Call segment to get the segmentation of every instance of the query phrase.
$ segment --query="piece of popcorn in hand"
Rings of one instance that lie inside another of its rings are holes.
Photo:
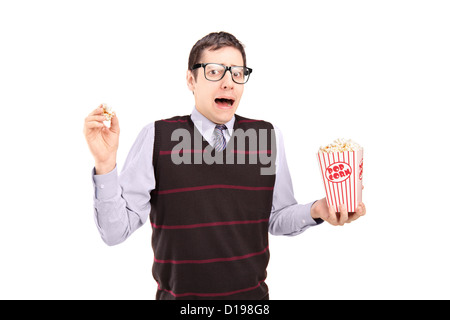
[[[112,109],[111,107],[106,104],[103,104],[103,114],[106,118],[106,121],[110,121],[115,114]]]

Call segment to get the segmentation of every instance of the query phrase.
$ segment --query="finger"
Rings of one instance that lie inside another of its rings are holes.
[[[357,212],[359,216],[364,216],[366,213],[366,209],[365,204],[361,202],[358,206],[357,208]]]
[[[101,128],[105,127],[105,124],[103,122],[91,121],[90,122],[86,122],[85,127],[85,129],[92,129]]]
[[[103,115],[92,115],[88,116],[85,120],[87,122],[93,122],[91,121],[101,122],[106,121],[106,117]]]
[[[333,225],[338,225],[338,221],[336,211],[334,210],[334,206],[329,206],[328,208],[328,212],[329,214],[328,219],[326,219],[327,222]]]
[[[100,105],[89,114],[89,116],[94,115],[99,115],[103,113],[103,106],[102,104]]]
[[[119,121],[116,114],[114,113],[111,119],[111,121],[110,130],[115,133],[119,133],[120,132]]]
[[[365,207],[363,203],[360,203],[357,208],[355,212],[350,215],[349,216],[348,223],[349,223],[356,220],[362,216],[365,215]]]
[[[343,226],[347,221],[348,219],[348,212],[345,204],[341,204],[340,207],[340,212],[339,225]]]

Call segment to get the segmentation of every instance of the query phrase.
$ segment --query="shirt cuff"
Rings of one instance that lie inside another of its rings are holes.
[[[119,185],[118,175],[117,170],[117,165],[113,170],[108,173],[100,175],[96,175],[95,167],[93,168],[92,173],[92,177],[95,190],[95,197],[99,200],[103,200],[110,199],[116,196]]]
[[[324,222],[324,220],[320,218],[313,218],[317,225],[318,225]]]
[[[324,222],[324,220],[320,218],[313,218],[313,219],[316,223],[318,225]],[[314,203],[318,201],[316,200],[317,201],[313,201],[310,205],[310,210],[311,212],[311,208]]]

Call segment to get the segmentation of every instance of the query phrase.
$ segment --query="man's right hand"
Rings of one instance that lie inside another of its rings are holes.
[[[118,118],[115,114],[111,120],[111,125],[109,128],[103,123],[106,119],[103,113],[103,105],[101,105],[93,111],[85,118],[84,129],[84,134],[90,150],[95,160],[95,164],[96,174],[105,174],[113,170],[116,164],[116,157],[118,148],[120,131]]]

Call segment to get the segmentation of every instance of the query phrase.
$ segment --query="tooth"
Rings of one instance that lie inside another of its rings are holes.
[[[228,106],[231,107],[232,103],[230,102],[228,102]]]

